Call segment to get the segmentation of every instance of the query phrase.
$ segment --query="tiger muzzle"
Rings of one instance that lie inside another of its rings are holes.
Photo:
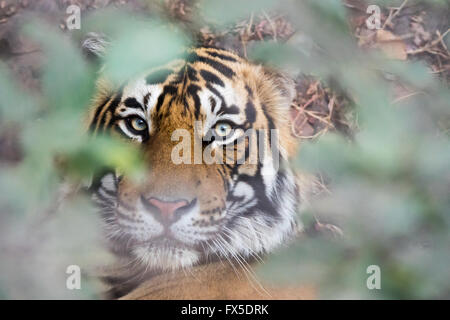
[[[171,201],[167,201],[159,199],[154,197],[146,198],[143,196],[141,196],[141,201],[148,213],[152,215],[161,223],[166,226],[168,226],[174,223],[180,219],[184,215],[194,208],[197,202],[197,198],[192,199],[194,200],[189,201],[185,199],[179,199]]]

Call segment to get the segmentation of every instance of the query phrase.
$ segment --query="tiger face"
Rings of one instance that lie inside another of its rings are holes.
[[[288,116],[292,95],[292,87],[289,80],[248,61],[228,51],[211,48],[199,48],[190,51],[187,57],[138,76],[119,88],[110,87],[105,80],[99,80],[97,96],[87,118],[91,134],[108,133],[137,145],[141,150],[149,170],[139,183],[112,171],[99,178],[93,189],[93,199],[99,206],[105,218],[105,230],[114,252],[152,270],[171,270],[188,267],[215,259],[224,260],[247,260],[272,250],[286,240],[296,228],[295,218],[298,202],[298,189],[287,159],[295,152],[297,141],[291,134]]]

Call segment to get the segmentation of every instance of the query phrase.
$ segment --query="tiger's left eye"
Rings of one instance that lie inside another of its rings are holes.
[[[220,122],[215,125],[214,130],[218,137],[225,137],[229,135],[230,134],[232,130],[232,126],[228,123],[224,122]]]
[[[136,118],[131,119],[131,124],[132,128],[136,130],[137,131],[143,131],[147,129],[147,125],[146,121],[140,118],[136,117]]]

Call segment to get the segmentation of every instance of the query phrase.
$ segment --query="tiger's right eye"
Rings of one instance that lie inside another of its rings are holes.
[[[147,129],[147,125],[146,121],[141,118],[137,117],[130,119],[130,123],[133,129],[137,131],[143,131]]]

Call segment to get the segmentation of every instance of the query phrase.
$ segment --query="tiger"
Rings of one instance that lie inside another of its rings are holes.
[[[167,282],[166,275],[179,274],[174,278],[182,290],[193,280],[185,270],[203,275],[208,287],[215,275],[222,279],[230,279],[221,272],[226,269],[244,268],[263,259],[265,255],[291,241],[302,227],[297,218],[298,207],[306,200],[307,188],[292,167],[291,159],[299,150],[299,139],[293,135],[291,129],[290,108],[295,95],[295,82],[287,76],[269,67],[254,63],[234,52],[221,48],[200,46],[188,49],[184,55],[162,66],[150,69],[120,85],[114,85],[103,75],[99,76],[92,104],[86,115],[86,130],[93,136],[106,134],[130,143],[138,148],[148,169],[138,182],[116,170],[105,170],[90,187],[92,199],[99,208],[105,223],[105,235],[110,249],[117,258],[117,265],[107,269],[102,278],[109,286],[109,297],[118,298],[129,295],[149,279],[159,279],[159,284]],[[102,56],[107,48],[92,39],[84,43],[93,55]],[[209,156],[193,162],[194,140],[198,141],[201,154],[208,150]],[[217,298],[236,297],[218,290],[212,297]],[[254,291],[230,286],[232,280],[226,280],[229,291]],[[192,297],[203,298],[197,289]],[[178,294],[170,297],[187,298]],[[181,142],[180,132],[185,134]]]

